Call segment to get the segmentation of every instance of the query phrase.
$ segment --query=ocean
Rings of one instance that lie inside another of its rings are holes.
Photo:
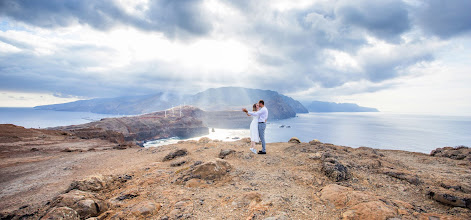
[[[25,127],[26,128],[46,128],[51,127],[71,125],[82,124],[90,122],[99,120],[103,118],[114,117],[119,117],[119,115],[98,114],[94,113],[86,112],[71,112],[63,111],[41,110],[36,110],[32,108],[0,108],[0,124],[13,124]]]
[[[471,147],[471,116],[438,116],[382,113],[375,112],[373,113],[320,113],[298,114],[297,117],[283,120],[271,121],[267,124],[266,137],[266,142],[286,142],[292,137],[298,137],[303,143],[316,139],[322,142],[353,147],[358,147],[362,146],[383,149],[402,150],[427,153],[438,147],[466,145]],[[118,115],[108,115],[83,112],[69,112],[42,110],[35,110],[31,108],[0,108],[0,124],[8,123],[23,126],[29,128],[41,128],[86,123],[108,117],[118,117]],[[212,139],[217,139],[225,141],[233,141],[249,136],[248,124],[246,129],[221,129],[215,128],[215,132],[211,132],[206,136]],[[169,139],[146,142],[145,146],[157,146],[174,143],[182,139],[173,138]],[[195,141],[201,137],[194,137]]]

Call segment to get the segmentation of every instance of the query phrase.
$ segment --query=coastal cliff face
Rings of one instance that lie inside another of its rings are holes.
[[[471,213],[471,161],[459,158],[437,157],[419,153],[339,146],[314,140],[305,144],[295,138],[283,143],[268,143],[266,155],[256,155],[249,151],[249,139],[232,142],[223,142],[206,138],[153,148],[131,148],[120,150],[99,148],[106,142],[99,140],[70,139],[71,135],[63,135],[58,131],[46,131],[18,128],[18,137],[0,143],[2,154],[0,170],[0,219],[7,219],[471,219]],[[31,150],[31,146],[48,141],[59,141],[60,138],[65,141]],[[0,133],[0,140],[10,139],[12,135]],[[76,146],[74,151],[59,150],[70,146]]]
[[[71,132],[80,137],[88,139],[89,138],[100,138],[110,136],[109,132],[115,132],[122,135],[124,141],[142,142],[149,140],[173,137],[185,138],[204,135],[209,133],[208,126],[207,128],[199,118],[204,114],[202,110],[189,106],[181,107],[181,117],[180,114],[180,108],[169,109],[167,112],[163,111],[129,117],[111,118],[106,118],[98,121],[85,124],[51,128],[55,130],[63,130]]]

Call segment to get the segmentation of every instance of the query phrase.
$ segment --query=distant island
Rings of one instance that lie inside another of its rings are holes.
[[[313,102],[305,104],[306,108],[311,112],[379,112],[379,110],[375,108],[365,107],[363,107],[353,103],[339,103],[331,102],[313,101]]]
[[[160,111],[184,104],[194,106],[208,112],[221,111],[234,111],[239,110],[244,107],[249,108],[260,99],[264,99],[270,110],[269,119],[283,119],[295,117],[297,113],[320,112],[377,112],[378,109],[362,107],[355,104],[322,102],[316,101],[304,105],[300,102],[292,98],[271,90],[252,89],[239,87],[223,87],[219,88],[212,88],[193,95],[181,95],[170,93],[158,93],[149,95],[135,96],[129,96],[110,98],[98,98],[87,100],[81,100],[67,103],[50,105],[36,106],[35,109],[44,110],[69,111],[90,112],[104,114],[114,114],[133,115],[142,114]]]

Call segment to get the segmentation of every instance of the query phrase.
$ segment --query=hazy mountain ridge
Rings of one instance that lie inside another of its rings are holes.
[[[106,114],[143,114],[166,109],[183,104],[195,106],[206,111],[232,111],[239,110],[243,107],[251,109],[252,104],[257,102],[261,99],[265,100],[267,106],[270,110],[270,119],[281,119],[295,117],[296,113],[307,113],[307,109],[299,102],[289,97],[282,95],[275,91],[234,87],[224,87],[220,88],[212,88],[196,94],[182,97],[173,94],[165,93],[161,93],[150,95],[109,98],[100,98],[88,100],[82,100],[68,103],[51,105],[39,106],[35,107],[36,109],[66,111],[82,111]]]
[[[181,96],[170,93],[160,93],[148,95],[119,97],[113,98],[99,98],[87,100],[82,100],[68,103],[40,106],[35,107],[35,109],[45,110],[68,111],[80,111],[107,114],[121,114],[132,115],[148,113],[159,111],[183,104],[197,107],[205,111],[211,112],[216,111],[238,111],[243,107],[251,110],[253,104],[263,99],[269,111],[269,119],[284,119],[296,116],[296,113],[321,112],[344,112],[377,111],[377,109],[361,107],[355,104],[341,103],[332,103],[315,101],[306,106],[292,98],[271,90],[252,89],[239,87],[222,87],[220,88],[211,88],[193,95]]]
[[[339,103],[331,102],[313,101],[313,102],[305,104],[306,108],[311,112],[379,112],[379,110],[375,108],[365,107],[363,107],[353,103]]]

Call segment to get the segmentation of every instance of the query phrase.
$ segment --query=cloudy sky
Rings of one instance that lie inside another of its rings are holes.
[[[369,0],[298,0],[177,0],[0,0],[0,106],[32,106],[99,97],[148,94],[162,92],[195,93],[212,87],[235,86],[275,90],[302,101],[314,100],[357,103],[366,106],[375,107],[387,112],[462,115],[471,113],[471,1],[467,0]]]

